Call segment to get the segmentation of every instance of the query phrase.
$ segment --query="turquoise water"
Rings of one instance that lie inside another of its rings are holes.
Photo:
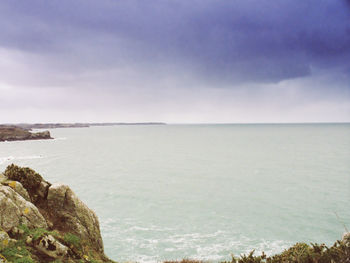
[[[106,254],[117,261],[159,261],[167,259],[190,258],[213,260],[229,259],[231,254],[245,253],[253,249],[265,251],[269,254],[278,252],[298,241],[326,243],[331,244],[343,234],[344,228],[335,216],[335,212],[350,229],[350,124],[302,124],[296,125],[189,125],[100,127],[50,130],[55,140],[0,143],[0,170],[4,170],[8,164],[13,163],[32,167],[42,174],[48,181],[68,184],[88,206],[95,210],[99,216]]]

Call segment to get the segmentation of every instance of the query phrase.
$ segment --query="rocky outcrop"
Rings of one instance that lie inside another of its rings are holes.
[[[35,259],[34,262],[50,262],[56,260],[61,260],[64,262],[91,262],[88,260],[98,260],[98,262],[112,262],[104,254],[103,244],[100,232],[98,219],[95,213],[84,204],[67,185],[59,184],[51,184],[43,179],[40,175],[30,168],[22,168],[11,164],[0,177],[0,239],[9,241],[2,241],[8,245],[10,240],[20,240],[19,244],[26,245],[20,249],[19,256]],[[6,252],[4,245],[0,250]],[[17,249],[17,245],[10,249]],[[13,257],[7,260],[14,260]],[[27,254],[22,253],[27,250]],[[8,254],[13,256],[13,252]]]
[[[350,232],[347,232],[343,234],[342,238],[342,242],[348,247],[350,247]]]
[[[103,244],[99,228],[99,222],[96,214],[83,203],[68,186],[61,184],[54,184],[49,187],[47,198],[49,215],[54,228],[63,231],[73,233],[80,237],[81,239],[88,240],[99,252],[103,252]]]
[[[7,232],[11,230],[13,227],[17,227],[21,224],[25,224],[29,227],[47,228],[47,224],[46,221],[35,205],[30,202],[26,200],[19,194],[10,187],[4,185],[0,185],[0,227]]]
[[[26,129],[15,126],[0,125],[0,142],[3,141],[8,141],[29,140],[49,139],[53,139],[52,138],[49,131],[46,131],[33,133]]]
[[[38,240],[33,242],[33,241],[29,242],[26,239],[28,245],[33,245],[37,250],[46,255],[52,258],[59,259],[60,259],[66,256],[68,252],[68,247],[64,245],[61,243],[51,235],[43,235],[43,236],[38,239]]]
[[[4,173],[5,178],[17,182],[23,186],[29,195],[30,201],[37,205],[41,201],[45,202],[46,197],[48,192],[48,189],[51,184],[44,180],[41,175],[37,173],[33,170],[29,168],[22,168],[12,164],[7,167]],[[4,183],[6,184],[6,180]],[[10,183],[10,185],[12,184],[14,183]]]
[[[0,229],[0,250],[1,250],[8,247],[11,243],[12,242],[14,242],[14,239],[11,239],[7,233],[6,231]]]
[[[27,201],[31,201],[30,197],[27,191],[20,182],[9,180],[5,180],[1,183],[4,185],[9,186],[20,195]]]

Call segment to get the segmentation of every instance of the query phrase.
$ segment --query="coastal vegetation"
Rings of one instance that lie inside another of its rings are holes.
[[[0,175],[0,262],[25,263],[61,262],[78,263],[88,262],[95,263],[114,262],[105,256],[100,232],[98,219],[94,212],[85,205],[73,192],[68,186],[59,184],[52,184],[44,180],[42,176],[30,168],[23,168],[12,164],[7,167],[4,173]],[[263,253],[255,256],[254,250],[248,254],[237,257],[232,255],[231,260],[220,263],[350,263],[350,233],[345,233],[341,240],[335,242],[333,246],[328,247],[324,244],[314,244],[298,243],[279,254],[268,256]],[[163,263],[199,263],[207,261],[184,259],[180,261],[166,261]]]
[[[336,241],[334,245],[328,248],[325,244],[314,244],[298,243],[291,247],[283,251],[282,253],[271,256],[266,256],[263,251],[261,255],[254,255],[254,250],[247,255],[242,255],[238,257],[232,255],[231,261],[223,261],[219,263],[350,263],[350,233],[346,233],[343,237],[341,241]],[[206,263],[206,261],[184,259],[180,261],[167,261],[163,263]]]

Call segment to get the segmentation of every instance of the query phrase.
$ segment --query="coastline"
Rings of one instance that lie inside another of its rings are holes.
[[[49,131],[35,132],[31,132],[30,129],[25,129],[17,126],[1,125],[0,126],[0,142],[11,141],[17,141],[34,140],[53,139]]]

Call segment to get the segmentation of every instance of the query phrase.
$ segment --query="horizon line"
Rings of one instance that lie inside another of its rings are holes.
[[[160,124],[165,125],[163,124],[170,125],[229,125],[236,124],[240,125],[245,124],[350,124],[350,121],[321,121],[299,122],[170,122],[154,121],[120,122],[112,122],[108,121],[106,122],[27,122],[5,123],[0,123],[0,125],[28,125],[51,124],[93,124],[109,124],[114,125],[123,124],[127,125],[128,124],[156,124],[154,125]]]

